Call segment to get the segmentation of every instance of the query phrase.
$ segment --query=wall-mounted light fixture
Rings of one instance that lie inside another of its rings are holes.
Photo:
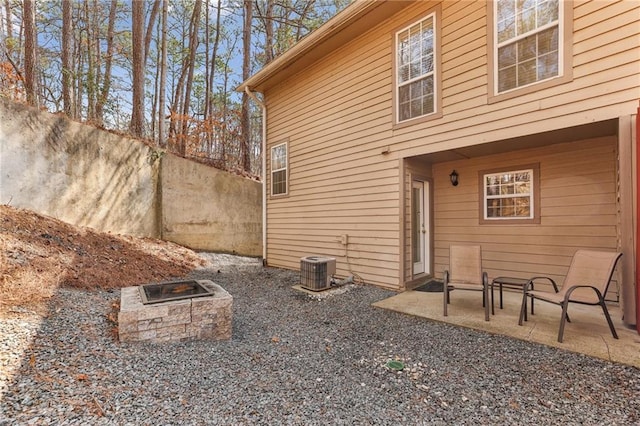
[[[449,175],[451,183],[453,186],[457,186],[459,182],[458,181],[458,174],[454,169]]]

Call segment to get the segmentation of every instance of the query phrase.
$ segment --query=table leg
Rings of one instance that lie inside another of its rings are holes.
[[[495,315],[494,302],[494,284],[492,281],[491,286],[491,307],[492,315]]]

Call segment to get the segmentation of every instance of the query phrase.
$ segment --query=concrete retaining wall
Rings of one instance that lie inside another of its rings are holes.
[[[168,155],[162,158],[161,177],[162,199],[162,238],[194,249],[237,253],[262,256],[261,223],[261,183],[249,180],[200,164],[172,155]]]
[[[254,256],[261,256],[261,200],[260,183],[167,154],[163,156],[159,151],[138,141],[68,120],[63,117],[0,99],[0,203],[28,209],[74,224],[109,232],[166,239],[199,250],[222,251]]]
[[[141,143],[104,131],[68,120],[64,116],[45,113],[19,104],[0,101],[0,202],[17,207],[26,208],[78,225],[91,227],[103,231],[141,236],[159,237],[157,213],[157,187],[160,161],[154,161],[152,149]]]

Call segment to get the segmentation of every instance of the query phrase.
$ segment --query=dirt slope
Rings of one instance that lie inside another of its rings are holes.
[[[0,205],[0,311],[16,306],[36,308],[59,287],[72,287],[90,289],[111,289],[182,277],[205,262],[193,251],[169,242],[146,238],[137,238],[98,232],[89,228],[76,227],[50,217],[40,215],[31,211]]]

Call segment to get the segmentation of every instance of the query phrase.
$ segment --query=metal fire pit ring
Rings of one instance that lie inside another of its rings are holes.
[[[213,296],[214,292],[195,280],[189,280],[185,281],[173,281],[154,284],[145,284],[139,286],[140,295],[143,303],[145,305],[199,297]]]

